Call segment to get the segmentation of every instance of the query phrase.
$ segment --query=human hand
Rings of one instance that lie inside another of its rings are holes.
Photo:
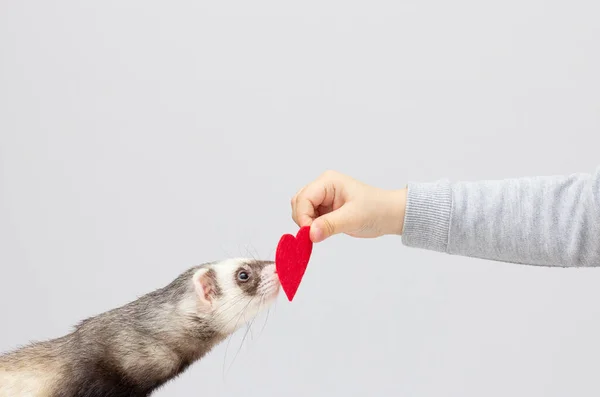
[[[292,212],[292,218],[299,227],[311,226],[310,237],[313,242],[320,242],[336,234],[343,233],[353,237],[366,238],[374,238],[389,234],[401,234],[403,226],[406,200],[406,189],[394,190],[385,190],[368,185],[343,174],[333,171],[327,171],[318,178],[301,189],[291,200]]]

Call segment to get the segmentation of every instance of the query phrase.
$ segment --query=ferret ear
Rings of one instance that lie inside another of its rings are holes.
[[[213,307],[213,305],[216,293],[216,283],[212,275],[214,274],[211,270],[206,268],[203,268],[196,271],[193,276],[193,282],[198,300],[202,309],[209,310]]]

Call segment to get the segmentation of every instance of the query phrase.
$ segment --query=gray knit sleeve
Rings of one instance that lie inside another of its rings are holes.
[[[591,174],[580,173],[572,175],[507,179],[494,181],[460,182],[453,183],[447,180],[425,183],[409,183],[402,241],[406,246],[432,250],[457,255],[522,264],[548,266],[600,266],[600,166]]]

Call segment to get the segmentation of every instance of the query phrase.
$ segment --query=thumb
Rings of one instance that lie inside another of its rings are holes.
[[[336,234],[348,232],[352,231],[353,221],[346,206],[342,206],[341,208],[316,218],[312,223],[310,232],[311,240],[315,243],[320,242]]]

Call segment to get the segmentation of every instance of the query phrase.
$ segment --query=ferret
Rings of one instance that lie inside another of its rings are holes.
[[[84,320],[78,324],[70,334],[51,340],[33,343],[0,356],[0,397],[137,397],[148,396],[169,381],[181,374],[192,364],[206,355],[209,351],[274,302],[281,287],[274,262],[242,258],[235,258],[199,265],[185,271],[169,284],[125,305]]]

